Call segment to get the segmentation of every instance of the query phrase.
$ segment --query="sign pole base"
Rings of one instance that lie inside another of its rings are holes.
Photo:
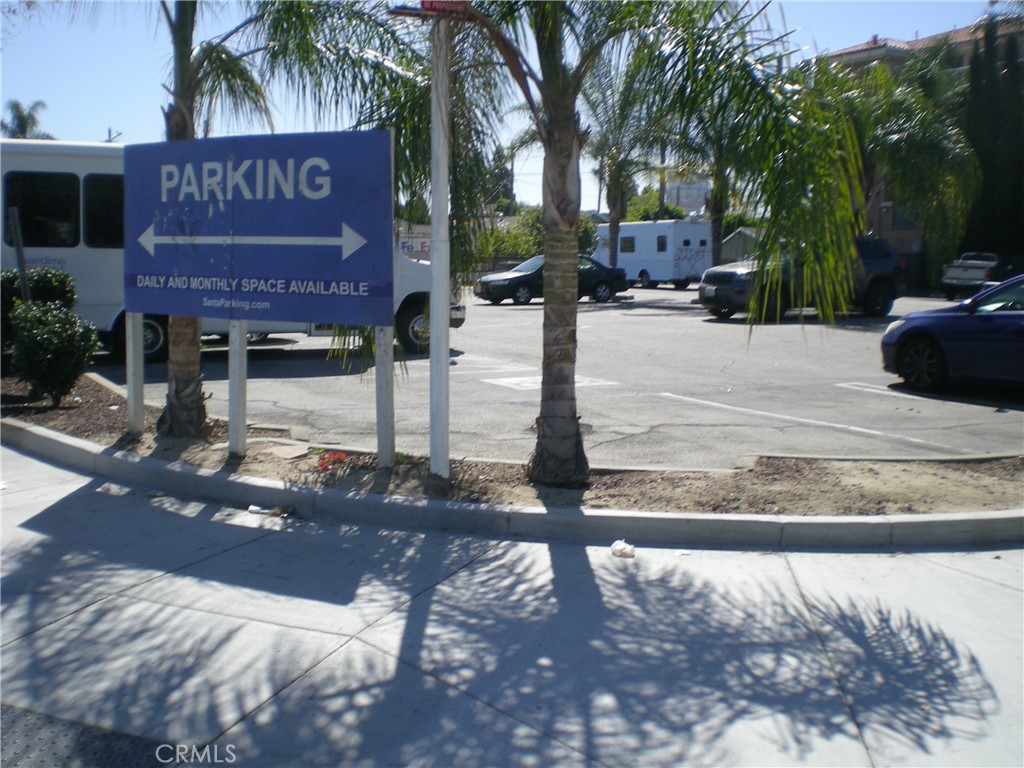
[[[396,457],[395,442],[394,379],[394,365],[393,328],[389,326],[376,326],[375,331],[375,376],[378,467],[389,468],[394,466]]]
[[[247,356],[247,320],[229,320],[229,453],[242,457],[246,456],[247,416],[246,412]]]
[[[125,316],[125,348],[127,407],[127,431],[134,435],[140,435],[144,432],[145,424],[144,395],[144,357],[142,344],[143,328],[143,317],[141,313],[127,312]]]

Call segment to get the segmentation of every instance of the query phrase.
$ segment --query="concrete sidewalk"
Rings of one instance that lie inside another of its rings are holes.
[[[271,517],[161,489],[67,470],[11,448],[4,430],[3,463],[3,765],[166,766],[179,754],[195,763],[247,766],[894,765],[1016,766],[1024,763],[1024,557],[1016,546],[978,550],[762,551],[638,547],[634,558],[615,558],[608,545],[590,546],[569,540],[541,541],[350,524],[325,513],[303,521]]]

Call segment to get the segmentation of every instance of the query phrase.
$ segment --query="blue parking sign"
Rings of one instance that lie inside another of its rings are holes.
[[[389,131],[345,132],[237,137],[125,146],[125,302],[129,312],[235,319],[389,326],[393,323],[393,240],[392,143]]]

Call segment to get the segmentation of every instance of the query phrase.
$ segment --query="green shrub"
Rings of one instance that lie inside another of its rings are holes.
[[[10,314],[12,357],[11,368],[18,377],[49,397],[55,408],[73,388],[79,377],[87,368],[99,345],[97,333],[92,325],[84,322],[70,309],[56,302],[43,303],[34,301],[27,303],[18,303]]]
[[[68,309],[73,309],[77,299],[77,295],[72,278],[68,273],[48,268],[33,268],[26,271],[26,276],[32,301],[42,303],[55,302]],[[0,272],[0,312],[2,316],[0,330],[6,346],[9,342],[11,330],[9,319],[10,314],[16,305],[21,303],[21,291],[18,269],[8,269]]]

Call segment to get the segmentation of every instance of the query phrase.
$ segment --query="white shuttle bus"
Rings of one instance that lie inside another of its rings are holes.
[[[709,221],[675,220],[624,222],[620,224],[618,238],[617,266],[625,270],[628,281],[644,288],[653,288],[664,282],[671,283],[678,289],[684,289],[692,283],[699,283],[704,271],[712,265],[711,229]],[[594,257],[607,264],[609,260],[609,224],[602,224],[597,226],[598,244]]]
[[[124,351],[124,213],[123,144],[3,139],[0,143],[0,209],[3,213],[2,269],[18,268],[17,256],[9,219],[9,209],[16,208],[27,267],[54,268],[72,275],[77,294],[76,314],[94,325],[106,343],[116,351]],[[426,353],[429,342],[429,317],[430,262],[410,258],[396,249],[394,257],[394,302],[396,338],[408,354]],[[143,326],[144,351],[148,360],[164,359],[167,349],[167,317],[146,314]],[[288,333],[316,333],[316,325],[291,322],[249,322],[249,334]],[[203,334],[227,334],[227,319],[204,318]],[[449,324],[457,329],[465,322],[465,307],[452,304]]]

